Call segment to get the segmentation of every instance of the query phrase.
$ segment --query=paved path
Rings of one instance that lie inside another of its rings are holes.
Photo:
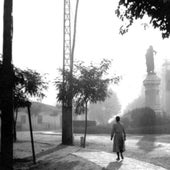
[[[111,170],[111,169],[114,170],[118,169],[121,170],[165,170],[164,168],[148,163],[129,158],[126,158],[122,161],[118,161],[120,162],[115,161],[116,159],[116,155],[114,154],[101,151],[100,152],[96,151],[89,151],[81,152],[83,151],[79,151],[74,153],[73,154],[88,160],[92,162],[93,162],[98,165],[104,169]]]
[[[164,168],[148,163],[141,161],[135,160],[137,159],[127,158],[127,157],[122,161],[117,162],[116,160],[116,156],[114,153],[110,153],[102,151],[98,151],[89,149],[84,149],[79,147],[59,145],[57,148],[55,148],[48,153],[43,154],[38,156],[37,159],[37,164],[26,167],[25,165],[24,169],[35,170],[165,170]],[[15,170],[23,169],[20,166],[19,168],[15,168]]]

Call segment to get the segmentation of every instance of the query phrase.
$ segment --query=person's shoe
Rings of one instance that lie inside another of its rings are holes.
[[[121,155],[121,158],[124,159],[123,155]]]
[[[121,159],[119,158],[115,159],[118,161]]]

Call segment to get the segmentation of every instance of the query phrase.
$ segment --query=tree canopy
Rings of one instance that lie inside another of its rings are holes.
[[[78,105],[76,106],[81,106],[82,103],[87,102],[95,103],[98,101],[104,101],[108,94],[108,86],[110,82],[118,83],[120,78],[121,77],[117,76],[111,78],[107,78],[107,72],[111,64],[111,60],[104,59],[100,62],[99,66],[96,66],[91,63],[91,65],[89,66],[85,66],[83,62],[78,62],[74,64],[74,70],[72,80],[72,87],[73,85],[72,95],[74,99],[74,101],[76,101]],[[59,90],[58,95],[57,94],[58,101],[60,101],[64,100],[66,96],[63,93],[62,85],[62,81],[57,79],[55,83],[57,90]],[[65,75],[68,77],[69,73]]]
[[[78,114],[85,114],[85,123],[84,144],[84,148],[85,146],[87,127],[87,111],[88,103],[95,103],[99,101],[104,101],[108,95],[108,86],[110,82],[118,83],[120,78],[119,76],[116,76],[112,78],[108,78],[107,75],[111,64],[111,60],[103,59],[98,66],[93,65],[92,62],[90,66],[85,66],[83,62],[78,62],[74,64],[74,68],[75,68],[72,76],[71,79],[70,78],[71,75],[68,73],[65,74],[67,77],[68,82],[70,79],[72,82],[72,91],[64,90],[63,87],[65,87],[69,86],[69,84],[70,83],[57,80],[55,83],[56,87],[59,92],[57,96],[57,97],[59,101],[66,100],[67,100],[68,96],[72,96],[74,100],[75,104],[75,113]],[[67,84],[63,86],[63,83],[69,83]]]
[[[14,101],[14,109],[20,107],[24,107],[29,103],[27,103],[30,97],[34,97],[43,98],[45,97],[44,90],[46,90],[48,88],[48,84],[46,80],[45,81],[46,77],[45,75],[42,75],[36,71],[30,69],[24,70],[22,70],[16,67],[14,67],[14,88],[13,93]],[[2,61],[0,58],[0,73],[1,71],[2,65]],[[2,91],[1,93],[3,93]]]
[[[150,18],[150,22],[153,26],[155,28],[159,28],[162,33],[162,37],[164,38],[168,38],[170,34],[170,1],[168,0],[120,0],[119,3],[118,7],[116,11],[117,16],[123,21],[126,19],[130,22],[128,24],[121,27],[120,32],[123,34],[127,32],[130,25],[131,26],[133,24],[134,20],[139,19],[141,19],[145,16],[143,15],[148,15]]]
[[[43,76],[39,73],[30,69],[24,70],[18,69],[20,68],[15,68],[14,70],[15,76],[15,80],[14,97],[14,107],[24,107],[26,103],[29,99],[29,97],[36,97],[41,98],[45,97],[43,90],[46,90],[48,86],[47,87],[48,83],[44,80],[45,76]]]
[[[114,91],[110,90],[109,89],[110,95],[110,96],[106,98],[107,99],[103,102],[98,102],[95,104],[90,104],[89,107],[89,119],[94,120],[96,120],[98,123],[103,124],[108,124],[108,120],[112,117],[120,112],[121,108],[121,106],[118,99],[117,95]]]

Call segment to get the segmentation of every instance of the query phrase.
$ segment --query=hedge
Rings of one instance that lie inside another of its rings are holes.
[[[168,124],[164,125],[156,126],[147,127],[133,128],[132,127],[125,129],[126,133],[131,134],[170,134],[170,125]],[[111,126],[109,125],[97,125],[99,126],[87,127],[87,134],[110,134],[111,132]],[[74,127],[73,130],[74,133],[84,133],[84,127]]]

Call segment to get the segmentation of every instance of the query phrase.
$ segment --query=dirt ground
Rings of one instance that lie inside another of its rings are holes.
[[[139,160],[161,166],[167,169],[170,169],[170,160],[169,162],[170,154],[170,135],[127,135],[125,157],[133,158]],[[36,155],[36,157],[40,157],[46,154],[61,143],[61,133],[51,132],[34,132],[34,143]],[[14,157],[16,161],[21,162],[22,162],[22,160],[26,161],[27,160],[22,158],[31,158],[32,154],[30,138],[29,132],[20,132],[17,134],[18,140],[14,145]],[[86,146],[87,149],[94,149],[103,151],[108,152],[112,152],[112,142],[109,135],[87,135]],[[74,144],[78,146],[80,146],[80,137],[84,135],[82,134],[75,134],[74,137]]]

